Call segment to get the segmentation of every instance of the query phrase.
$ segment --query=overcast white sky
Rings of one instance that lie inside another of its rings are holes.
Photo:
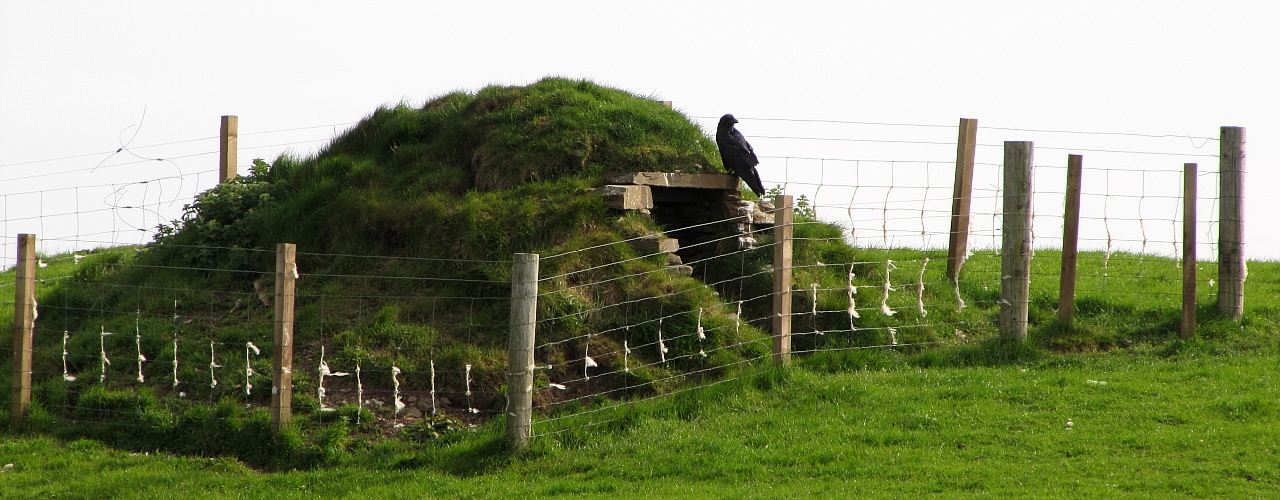
[[[879,167],[872,163],[810,162],[773,157],[798,157],[935,161],[922,166],[891,164],[898,183],[929,174],[930,199],[948,197],[953,146],[770,139],[785,136],[952,142],[958,117],[979,118],[979,143],[997,145],[1006,140],[1036,140],[1039,215],[1061,208],[1060,168],[1071,148],[1161,152],[1165,155],[1086,153],[1085,167],[1115,169],[1114,177],[1087,172],[1087,191],[1137,192],[1152,199],[1136,209],[1171,236],[1178,205],[1158,201],[1179,191],[1177,174],[1125,175],[1124,169],[1177,171],[1185,161],[1212,172],[1216,143],[1195,139],[1036,133],[1004,129],[1080,130],[1217,138],[1219,125],[1244,126],[1248,129],[1247,254],[1253,258],[1280,258],[1280,233],[1268,227],[1280,210],[1280,92],[1280,2],[1068,1],[1064,2],[358,2],[64,2],[0,2],[0,195],[4,195],[5,242],[21,231],[72,239],[77,249],[99,241],[138,242],[144,235],[120,237],[121,226],[150,227],[177,214],[183,197],[212,185],[216,160],[218,116],[239,115],[243,164],[255,157],[273,158],[285,149],[306,153],[342,126],[273,131],[355,122],[380,104],[421,101],[451,90],[531,82],[549,74],[578,77],[671,101],[692,117],[715,117],[728,111],[744,118],[739,126],[766,159],[760,170],[768,181],[795,180],[818,171],[824,182],[851,184]],[[884,192],[824,190],[818,202],[833,206],[885,197]],[[948,129],[765,121],[746,118],[779,118],[946,125]],[[106,220],[89,211],[106,204],[152,204],[160,213],[132,215],[108,211]],[[174,158],[171,162],[134,162],[134,156],[105,154],[129,140],[132,147],[186,141],[171,146],[133,149],[140,156]],[[1118,229],[1130,240],[1162,241],[1156,252],[1172,253],[1172,236],[1135,237],[1154,228]],[[980,147],[979,163],[999,164],[999,147]],[[943,234],[894,244],[946,244]],[[1037,221],[1038,237],[1059,231],[1057,223]],[[1110,218],[1133,217],[1119,204],[1107,209]],[[144,184],[128,183],[180,174],[187,177]],[[845,217],[845,211],[823,207],[819,215]]]

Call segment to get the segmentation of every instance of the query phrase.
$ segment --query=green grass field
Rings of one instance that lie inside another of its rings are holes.
[[[539,438],[528,455],[514,459],[483,450],[497,440],[498,426],[483,429],[476,438],[454,445],[453,466],[471,465],[452,473],[431,465],[409,470],[375,466],[341,467],[302,472],[258,473],[232,460],[137,454],[110,449],[93,441],[58,442],[46,437],[5,437],[0,443],[0,461],[16,465],[0,476],[3,498],[353,498],[658,497],[711,498],[818,496],[823,497],[892,498],[935,494],[944,499],[986,496],[1037,498],[1273,498],[1280,493],[1280,391],[1276,387],[1280,355],[1273,347],[1232,355],[1213,355],[1210,343],[1191,343],[1179,350],[1143,348],[1098,354],[1069,354],[1001,366],[917,368],[905,357],[888,353],[821,357],[795,369],[755,371],[738,380],[691,393],[631,406],[623,424],[595,431]],[[873,369],[842,370],[838,367],[869,366]]]
[[[1083,258],[1077,327],[1055,327],[1051,317],[1056,280],[1044,279],[1057,264],[1056,252],[1041,251],[1034,262],[1032,336],[1028,344],[1012,347],[990,339],[958,343],[932,349],[857,349],[802,356],[791,369],[753,368],[724,383],[551,422],[540,416],[531,453],[514,458],[502,450],[501,421],[493,421],[467,438],[426,444],[337,436],[336,455],[307,471],[266,472],[233,458],[183,456],[114,447],[88,439],[59,440],[37,432],[0,437],[0,465],[15,464],[0,476],[0,498],[355,497],[501,498],[514,496],[735,497],[800,496],[890,498],[922,494],[1048,498],[1165,498],[1170,496],[1264,498],[1280,494],[1280,414],[1275,373],[1280,366],[1275,297],[1278,263],[1251,262],[1245,322],[1233,324],[1212,315],[1212,289],[1201,288],[1201,339],[1176,341],[1178,269],[1169,259],[1117,256],[1102,271],[1096,254]],[[971,306],[963,320],[980,322],[995,310],[984,302],[980,277],[995,271],[994,259],[979,252],[966,270],[976,282],[963,292]],[[889,253],[910,276],[914,251],[896,250]],[[1203,264],[1201,282],[1212,278],[1213,264]],[[928,295],[944,301],[948,290],[935,290]],[[65,265],[54,258],[49,270]]]

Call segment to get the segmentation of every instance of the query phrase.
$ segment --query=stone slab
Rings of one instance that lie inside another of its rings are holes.
[[[736,176],[728,174],[701,174],[679,173],[649,172],[616,172],[605,174],[605,182],[611,184],[621,184],[666,187],[730,190],[737,190],[739,186],[739,180]]]
[[[596,190],[607,200],[610,208],[625,210],[647,210],[655,207],[651,188],[645,185],[606,185]]]
[[[636,251],[639,255],[650,255],[660,253],[670,253],[679,250],[679,240],[672,238],[656,237],[654,238],[645,238],[633,240],[628,242]]]

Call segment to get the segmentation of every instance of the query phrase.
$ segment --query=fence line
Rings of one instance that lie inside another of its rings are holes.
[[[1031,162],[1030,142],[1021,142],[1023,163],[981,161],[975,135],[988,130],[1161,139],[1210,139],[1187,136],[976,127],[963,123],[959,142],[921,139],[858,139],[764,133],[747,137],[778,141],[957,147],[957,160],[847,160],[822,155],[766,156],[760,172],[783,193],[775,199],[773,234],[755,234],[766,241],[685,263],[701,268],[702,280],[682,277],[656,262],[670,252],[634,252],[605,260],[600,250],[657,236],[648,235],[540,257],[548,272],[511,280],[334,272],[309,273],[288,258],[274,271],[128,264],[140,272],[167,270],[222,276],[245,289],[97,282],[77,276],[75,269],[114,266],[103,258],[111,249],[56,258],[18,257],[37,293],[15,285],[14,311],[31,313],[30,337],[62,340],[38,345],[14,337],[11,418],[21,419],[30,409],[18,406],[36,385],[63,384],[76,390],[145,388],[167,397],[207,400],[235,397],[251,406],[272,408],[274,430],[289,420],[291,390],[322,411],[353,407],[358,419],[372,406],[380,424],[393,430],[432,415],[449,414],[475,423],[480,416],[507,415],[508,439],[519,450],[531,439],[609,423],[611,409],[730,380],[767,358],[785,364],[793,355],[868,349],[916,349],[991,334],[987,319],[970,315],[965,308],[1001,306],[1001,335],[1025,340],[1031,280],[1052,280],[1056,274],[1034,268],[1038,220],[1078,219],[1087,235],[1060,239],[1102,251],[1102,269],[1154,282],[1195,267],[1194,232],[1178,237],[1177,221],[1215,228],[1214,201],[1224,202],[1221,237],[1205,239],[1228,255],[1241,255],[1239,233],[1225,226],[1239,220],[1239,180],[1227,173],[1243,172],[1243,132],[1236,138],[1224,127],[1220,155],[1128,148],[1043,148],[1149,157],[1218,157],[1222,195],[1171,189],[1164,177],[1183,172],[1146,166],[1124,167],[1105,159],[1078,171],[1078,187],[1043,187],[1070,178],[1068,167]],[[61,192],[118,186],[104,184],[3,193],[6,225],[123,209],[149,211],[160,220],[165,199],[142,203],[69,211],[10,216],[8,200]],[[105,421],[93,415],[129,413],[116,408],[85,409],[65,388],[41,407],[68,421]],[[312,259],[364,258],[510,267],[513,275],[532,254],[517,254],[510,260],[427,259],[297,252],[287,254]],[[404,287],[450,284],[503,285],[513,283],[511,296],[411,294]],[[1033,195],[1065,195],[1078,189],[1087,210],[1074,216],[1055,214],[1054,201]],[[365,303],[393,298],[414,305],[410,321],[399,321],[391,308],[367,313]],[[505,365],[458,346],[502,343],[504,333],[510,351]],[[1191,261],[1150,266],[1150,246],[1168,244]],[[950,130],[950,126],[775,119],[767,121]],[[236,126],[222,135],[225,181],[234,170]],[[71,236],[56,233],[45,241],[118,245],[116,229],[109,240],[82,238],[78,227]],[[421,345],[382,345],[384,329],[398,329],[424,341]],[[1243,274],[1221,257],[1219,286],[1243,283]],[[1220,307],[1242,309],[1243,295],[1220,291]],[[738,217],[668,230],[663,235],[734,222]],[[1180,203],[1189,210],[1183,217],[1150,215]],[[136,297],[132,337],[125,322],[130,294]],[[954,225],[962,201],[969,203],[965,231]],[[96,332],[82,319],[78,332],[64,326],[79,318],[100,318]],[[1009,261],[999,266],[971,255],[989,251]],[[510,309],[509,323],[477,321]],[[972,175],[969,189],[951,190],[957,177]],[[732,234],[689,246],[712,246],[740,237]],[[1201,198],[1210,202],[1208,219],[1194,210]],[[77,296],[70,285],[89,287],[100,295]],[[74,156],[4,165],[0,167],[83,158]],[[201,250],[266,252],[271,250],[190,247]],[[1115,293],[1103,289],[1077,288],[1075,294]],[[271,385],[271,402],[253,388]],[[996,285],[1002,290],[997,296],[975,292]],[[238,340],[218,337],[231,324]],[[1217,174],[1190,172],[1182,182]],[[459,342],[451,346],[437,341],[446,333]],[[1174,291],[1144,290],[1144,294],[1176,296]],[[837,235],[827,231],[830,223],[845,223]],[[1197,277],[1187,273],[1193,301]],[[200,142],[194,138],[150,147]],[[516,325],[529,338],[516,342]],[[1041,242],[1058,239],[1042,229]],[[49,276],[43,265],[67,274]],[[1025,232],[1023,239],[994,242]],[[131,184],[160,183],[168,176]],[[989,247],[973,244],[989,236]],[[1081,253],[1076,260],[1100,259]]]
[[[280,344],[265,334],[269,320],[261,306],[266,306],[262,291],[84,282],[75,272],[85,266],[101,266],[112,252],[100,252],[75,259],[68,257],[52,259],[45,265],[63,276],[42,276],[32,281],[57,298],[38,304],[44,317],[34,330],[37,338],[62,340],[56,351],[18,347],[8,353],[36,354],[37,369],[26,371],[47,387],[51,380],[70,386],[84,385],[77,392],[99,385],[112,390],[146,387],[157,393],[181,400],[205,400],[212,402],[235,395],[249,406],[268,407],[263,389],[282,386],[260,378],[273,371],[262,365],[273,357],[262,352]],[[326,293],[322,288],[296,294],[299,299],[321,307],[319,317],[297,321],[299,332],[309,340],[296,346],[304,363],[302,387],[316,394],[313,399],[321,409],[338,411],[331,402],[345,403],[366,410],[371,408],[394,429],[427,414],[455,412],[478,417],[495,415],[497,373],[466,359],[452,363],[433,346],[430,368],[398,363],[414,346],[375,348],[407,352],[390,356],[390,361],[364,363],[341,349],[331,330],[351,331],[369,327],[348,319],[328,320],[324,310],[353,300],[385,299],[387,294]],[[72,399],[42,401],[43,410],[69,422],[103,422],[83,415],[126,415],[129,410],[87,410]],[[66,304],[74,298],[57,292],[65,285],[88,287],[89,297],[117,294],[127,298],[138,295],[139,309],[118,306],[104,307],[106,299],[95,299],[86,305]],[[129,317],[129,325],[105,323],[91,331],[71,331],[54,325],[85,314],[109,319],[118,315]],[[303,281],[361,281],[374,283],[401,276],[338,274],[330,275],[303,275]],[[273,275],[263,271],[221,270],[188,267],[150,266],[144,270],[196,271],[248,276],[245,280]],[[231,323],[251,333],[244,341],[217,340],[215,328]],[[510,297],[463,297],[418,295],[409,298],[447,302],[506,301]],[[434,321],[433,329],[500,328],[507,326],[455,323]],[[363,375],[355,401],[347,384],[332,385],[355,373]],[[147,309],[156,294],[178,297],[160,310]],[[327,348],[332,357],[316,359],[315,351]],[[258,312],[238,317],[235,311],[246,311],[255,306]],[[18,420],[26,411],[15,411],[10,413]],[[432,403],[412,406],[419,399]]]
[[[179,219],[184,205],[190,203],[196,195],[216,185],[220,135],[136,145],[125,141],[117,148],[98,152],[0,163],[0,205],[5,223],[0,229],[7,239],[20,232],[39,234],[47,242],[65,241],[65,245],[44,245],[47,250],[58,253],[83,249],[77,237],[102,240],[98,245],[115,246],[150,241],[157,225]],[[244,130],[239,133],[238,151],[278,151],[282,148],[306,146],[330,141],[337,129],[354,123],[342,123],[266,130]],[[14,265],[12,245],[0,245],[0,268]],[[246,170],[252,162],[237,162],[236,168]],[[85,227],[104,228],[97,231],[83,231]]]

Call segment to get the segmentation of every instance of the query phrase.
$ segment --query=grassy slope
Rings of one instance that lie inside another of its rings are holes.
[[[46,438],[7,438],[0,442],[0,459],[16,463],[14,471],[0,476],[0,489],[7,498],[99,498],[194,498],[213,494],[228,498],[399,498],[422,495],[455,498],[580,495],[587,497],[771,497],[810,494],[832,497],[889,498],[935,493],[961,498],[983,496],[1057,498],[1263,497],[1280,494],[1280,407],[1274,369],[1280,355],[1269,349],[1238,356],[1209,356],[1193,349],[1167,359],[1147,350],[1108,354],[1062,355],[1046,361],[980,368],[913,368],[895,356],[866,357],[883,370],[825,373],[822,368],[764,372],[687,397],[642,404],[645,417],[626,429],[598,433],[588,442],[567,448],[542,439],[529,457],[512,462],[492,462],[475,476],[457,476],[434,470],[391,471],[349,467],[307,472],[259,474],[231,461],[138,455],[106,449],[88,440],[61,445]]]

